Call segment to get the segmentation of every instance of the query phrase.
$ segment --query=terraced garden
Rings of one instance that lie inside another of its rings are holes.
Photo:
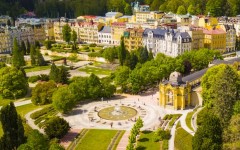
[[[54,116],[56,116],[58,112],[51,106],[48,106],[46,107],[41,110],[35,112],[30,115],[30,116],[34,121],[34,123],[36,126],[37,124],[39,128],[43,128],[45,124],[48,120]]]

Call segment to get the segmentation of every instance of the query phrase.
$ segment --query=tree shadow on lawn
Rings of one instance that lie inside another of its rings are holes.
[[[146,142],[150,140],[147,138],[142,138],[137,141],[142,142]]]
[[[138,150],[146,150],[146,147],[142,146],[139,146],[135,149]]]

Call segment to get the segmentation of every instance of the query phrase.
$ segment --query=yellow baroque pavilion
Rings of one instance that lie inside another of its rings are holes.
[[[181,74],[177,72],[174,72],[170,74],[169,81],[166,81],[168,80],[162,82],[159,86],[159,91],[160,97],[159,102],[160,100],[160,106],[165,107],[163,108],[168,108],[172,109],[177,110],[181,109],[182,110],[190,106],[191,102],[191,86],[188,82],[184,82],[183,83]]]

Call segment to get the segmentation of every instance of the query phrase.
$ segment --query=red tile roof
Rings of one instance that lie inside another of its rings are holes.
[[[227,33],[223,30],[221,29],[210,29],[212,30],[203,29],[203,33],[206,34],[224,34]]]

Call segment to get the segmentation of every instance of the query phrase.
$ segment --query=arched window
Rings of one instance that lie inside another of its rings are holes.
[[[174,100],[174,96],[172,91],[170,90],[169,89],[166,95],[167,96],[166,103],[168,105],[169,105],[173,106]]]

